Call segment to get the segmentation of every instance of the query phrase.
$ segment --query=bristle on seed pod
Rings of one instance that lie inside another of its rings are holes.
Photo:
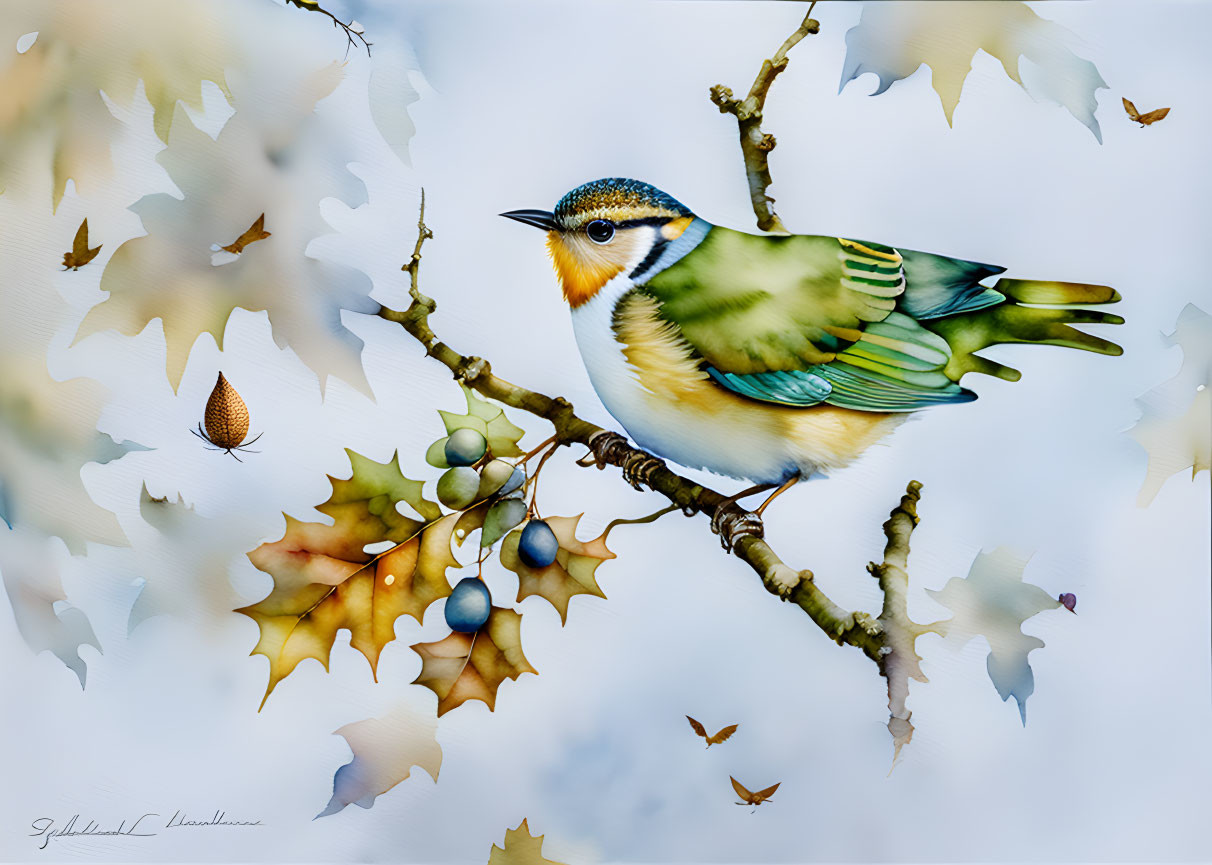
[[[217,449],[226,451],[234,457],[234,450],[245,450],[244,441],[249,429],[250,417],[246,404],[221,371],[207,403],[204,416],[205,430],[203,434],[201,423],[196,435]],[[246,444],[251,444],[257,440],[258,436]]]

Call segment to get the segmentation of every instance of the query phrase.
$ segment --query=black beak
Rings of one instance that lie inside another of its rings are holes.
[[[548,231],[557,230],[553,212],[526,209],[507,212],[499,215]]]

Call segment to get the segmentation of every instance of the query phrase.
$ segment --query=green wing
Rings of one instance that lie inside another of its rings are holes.
[[[946,340],[897,308],[905,306],[924,316],[937,308],[950,312],[985,306],[1005,299],[983,286],[972,287],[974,273],[999,272],[985,266],[931,255],[929,263],[942,276],[914,288],[906,281],[903,256],[896,250],[880,245],[819,236],[756,236],[714,227],[693,253],[660,273],[641,288],[660,303],[661,315],[676,326],[703,359],[708,372],[724,387],[753,399],[802,407],[822,402],[869,411],[909,411],[935,404],[970,401],[976,396],[957,384],[944,373],[952,354]],[[964,285],[964,290],[952,290],[947,280]]]

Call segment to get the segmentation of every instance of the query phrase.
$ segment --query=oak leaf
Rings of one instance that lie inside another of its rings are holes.
[[[316,509],[333,518],[334,524],[304,523],[286,515],[287,529],[281,540],[263,544],[248,555],[254,566],[274,577],[274,588],[265,599],[236,611],[256,620],[262,636],[252,653],[265,655],[270,661],[270,677],[265,699],[303,658],[314,658],[326,666],[338,629],[351,631],[351,645],[367,658],[374,673],[382,648],[395,638],[394,625],[397,618],[407,613],[421,622],[426,607],[451,593],[445,570],[460,566],[451,554],[450,541],[458,514],[443,515],[437,504],[422,498],[422,482],[404,478],[396,456],[383,465],[348,450],[353,472],[349,480],[331,478],[332,496]],[[371,555],[364,548],[388,541],[394,545],[387,551]],[[407,503],[421,518],[403,516],[396,506]]]
[[[0,237],[24,238],[23,243],[0,243],[0,270],[9,288],[0,290],[0,436],[0,570],[19,633],[34,651],[50,650],[85,682],[86,670],[78,651],[80,645],[98,643],[84,613],[72,604],[60,580],[60,548],[52,539],[59,536],[72,555],[84,555],[89,543],[125,545],[128,540],[115,515],[92,500],[82,478],[82,468],[91,463],[106,463],[142,446],[117,441],[99,430],[107,390],[99,382],[82,377],[60,382],[49,371],[60,364],[64,351],[61,337],[67,337],[76,317],[58,289],[56,272],[51,266],[82,214],[63,213],[57,219],[45,205],[45,188],[34,191],[9,188],[0,197]],[[0,163],[9,144],[3,133],[5,121],[0,117]],[[0,32],[11,22],[0,15]],[[0,164],[0,183],[4,183],[4,165]]]
[[[461,384],[468,407],[467,412],[463,414],[439,410],[447,435],[433,443],[428,449],[425,458],[430,465],[440,468],[450,468],[444,453],[447,438],[458,429],[471,428],[484,435],[488,443],[489,452],[496,458],[518,457],[524,455],[518,444],[524,434],[523,430],[512,423],[501,408],[480,398],[474,391]]]
[[[1022,1],[986,2],[907,3],[888,1],[864,4],[861,21],[846,34],[847,52],[839,89],[867,71],[876,74],[880,81],[873,95],[881,94],[897,81],[908,77],[925,64],[932,70],[932,81],[950,125],[974,56],[981,49],[999,60],[1006,74],[1033,96],[1061,104],[1101,141],[1101,131],[1096,117],[1096,90],[1107,87],[1094,64],[1077,56],[1066,45],[1073,36],[1068,30],[1040,16]],[[1033,64],[1035,74],[1023,80],[1023,58]]]
[[[1026,560],[1005,548],[998,548],[990,553],[979,553],[965,579],[953,578],[940,590],[926,590],[934,599],[954,613],[953,618],[932,624],[930,629],[961,646],[976,636],[985,636],[990,648],[987,664],[988,674],[1003,701],[1015,696],[1023,724],[1026,724],[1026,700],[1034,691],[1034,679],[1028,657],[1030,652],[1045,645],[1041,639],[1022,633],[1021,626],[1026,620],[1043,611],[1061,608],[1062,602],[1037,586],[1022,581]]]
[[[506,831],[503,847],[497,847],[494,843],[487,865],[564,865],[546,858],[542,854],[543,835],[531,835],[527,820],[523,819],[517,828]]]
[[[423,768],[436,783],[442,760],[442,751],[435,737],[437,722],[435,718],[419,714],[406,707],[400,707],[385,716],[346,724],[334,732],[346,738],[354,758],[334,773],[332,797],[319,818],[339,812],[352,802],[363,808],[371,808],[376,797],[385,793],[410,776],[413,765]]]
[[[1182,347],[1183,365],[1174,377],[1151,389],[1137,400],[1143,416],[1128,433],[1148,452],[1148,467],[1136,502],[1139,507],[1148,507],[1169,478],[1189,469],[1192,477],[1212,466],[1212,318],[1195,304],[1188,304],[1179,315],[1174,332],[1166,337],[1167,343]]]
[[[493,711],[498,688],[507,679],[516,679],[523,673],[537,673],[524,656],[521,646],[520,627],[521,616],[513,610],[494,606],[485,625],[476,633],[454,632],[438,642],[416,644],[411,647],[422,657],[422,669],[414,683],[430,688],[438,697],[438,717],[470,700],[481,700]]]
[[[720,744],[727,740],[735,733],[740,724],[733,724],[723,728],[713,735],[708,735],[705,727],[697,720],[687,715],[686,717],[695,733],[704,739],[708,748],[714,744]]]
[[[363,271],[317,254],[336,239],[320,205],[327,198],[354,208],[365,200],[366,186],[346,168],[357,148],[336,116],[318,104],[344,84],[340,64],[321,65],[298,17],[282,10],[288,19],[277,37],[285,43],[304,36],[264,74],[233,76],[231,92],[235,112],[215,138],[178,119],[170,144],[155,157],[183,195],[146,194],[131,206],[148,233],[119,245],[107,263],[100,286],[109,296],[91,309],[80,324],[76,341],[110,328],[127,335],[139,334],[153,318],[161,318],[166,348],[166,374],[175,391],[179,385],[191,350],[200,335],[210,334],[221,349],[226,325],[235,307],[267,314],[276,346],[293,350],[318,377],[323,392],[334,375],[369,397],[372,393],[361,363],[362,339],[346,324],[350,314],[375,314],[380,305],[371,298],[372,282]],[[260,247],[238,255],[210,250],[215,239],[227,240],[248,228],[251,213],[275,212],[274,236]]]
[[[78,229],[73,241],[73,249],[63,255],[63,267],[67,269],[76,270],[92,261],[98,254],[102,245],[92,248],[88,247],[88,226],[87,219],[84,219]]]
[[[168,143],[178,101],[202,110],[202,82],[211,81],[226,93],[225,70],[240,70],[246,55],[237,43],[241,32],[266,32],[264,24],[274,13],[248,8],[255,5],[227,0],[202,4],[172,4],[154,0],[125,0],[115,3],[10,3],[0,18],[0,42],[9,48],[24,34],[37,31],[36,40],[22,52],[9,49],[0,68],[0,189],[11,189],[54,172],[51,193],[54,207],[58,207],[69,177],[83,196],[96,192],[112,171],[111,144],[123,131],[123,124],[108,107],[106,100],[124,110],[133,106],[140,86],[152,108],[155,134]],[[46,170],[28,170],[30,158],[41,161]]]
[[[596,581],[595,570],[604,561],[616,557],[606,546],[606,534],[587,542],[577,540],[575,531],[582,515],[572,517],[550,517],[545,519],[559,543],[556,560],[545,568],[532,568],[522,562],[517,553],[522,530],[511,531],[502,544],[500,558],[502,565],[519,576],[518,601],[535,594],[549,601],[560,614],[562,623],[566,623],[570,598],[577,595],[586,594],[602,598],[606,597]]]

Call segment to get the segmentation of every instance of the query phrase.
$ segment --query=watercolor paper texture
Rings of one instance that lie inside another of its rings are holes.
[[[896,2],[349,0],[49,0],[6,3],[0,24],[0,760],[0,862],[529,863],[1051,861],[1202,861],[1212,857],[1202,818],[1212,764],[1210,515],[1212,283],[1201,275],[1211,225],[1209,5],[1188,2]]]

